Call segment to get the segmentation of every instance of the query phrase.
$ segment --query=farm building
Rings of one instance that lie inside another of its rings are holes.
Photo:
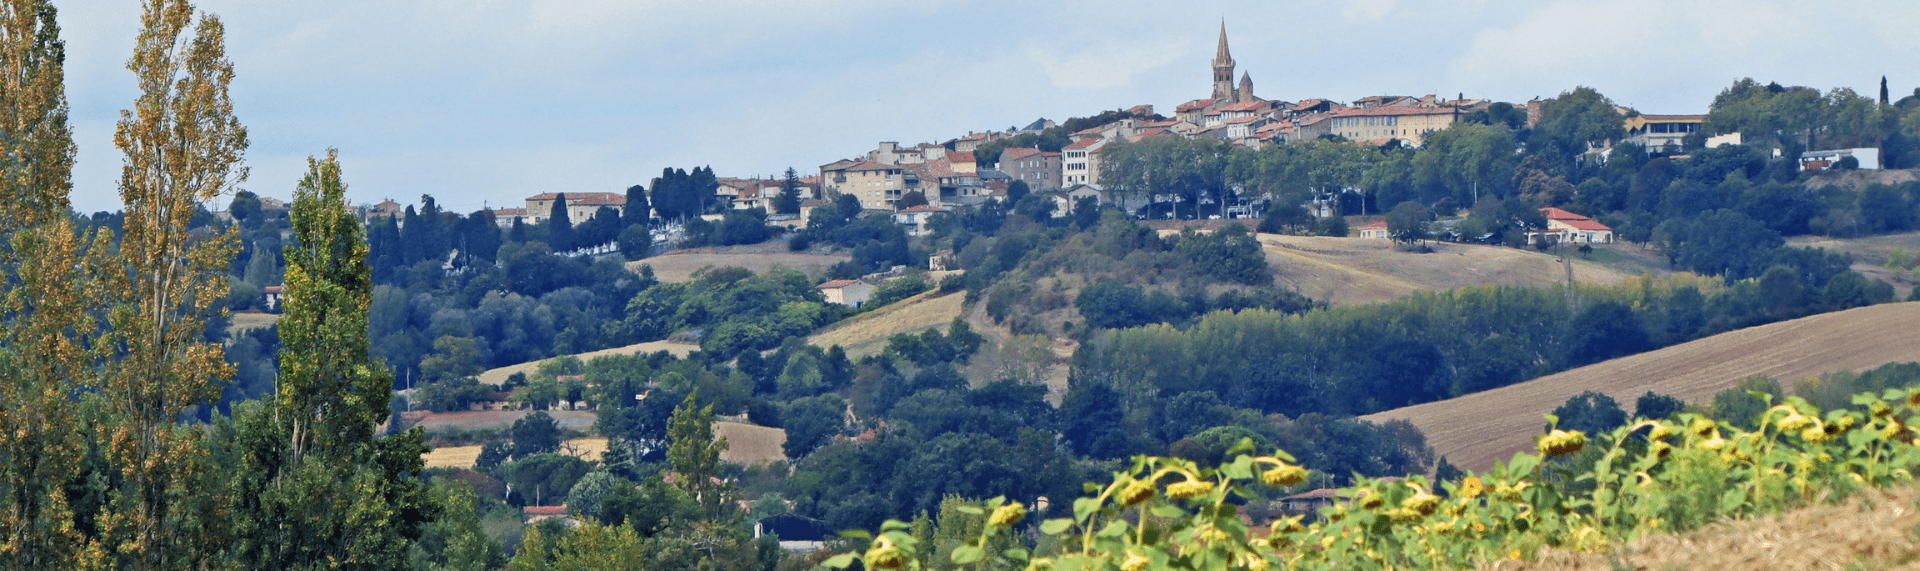
[[[860,280],[843,280],[830,281],[817,286],[828,302],[857,308],[865,304],[877,287]]]
[[[1369,238],[1386,239],[1390,237],[1387,223],[1383,221],[1377,221],[1362,226],[1357,229],[1359,238]]]

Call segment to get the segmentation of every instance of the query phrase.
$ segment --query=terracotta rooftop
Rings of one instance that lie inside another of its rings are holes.
[[[1202,100],[1194,100],[1176,107],[1177,112],[1183,113],[1194,110],[1204,108],[1214,103],[1216,99],[1206,99]]]
[[[1559,222],[1580,230],[1603,230],[1610,231],[1611,228],[1595,221],[1583,219],[1577,220],[1557,220]]]
[[[1023,148],[1010,148],[1005,150],[1001,157],[1001,161],[1017,160],[1042,153],[1042,151],[1036,148]]]
[[[841,280],[834,280],[823,283],[818,286],[819,289],[836,289],[846,287],[860,282],[857,280],[839,279]]]
[[[1554,220],[1584,220],[1588,217],[1557,208],[1551,207],[1538,209],[1544,214],[1546,218]]]
[[[971,151],[959,152],[949,153],[947,160],[953,163],[972,163],[977,161],[975,153]]]
[[[1063,150],[1079,150],[1091,148],[1100,145],[1104,139],[1098,138],[1090,138],[1077,141],[1063,148]]]

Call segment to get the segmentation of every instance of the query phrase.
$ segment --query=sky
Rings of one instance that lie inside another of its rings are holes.
[[[1895,99],[1920,85],[1920,11],[1907,0],[1808,3],[1779,0],[1337,0],[1141,2],[1137,1],[617,0],[203,0],[196,6],[226,23],[237,117],[249,130],[247,191],[287,200],[311,157],[338,147],[350,200],[416,202],[426,193],[453,211],[520,205],[525,197],[546,192],[621,192],[672,167],[712,166],[720,176],[776,176],[789,166],[813,175],[821,164],[862,154],[881,141],[938,142],[972,133],[1147,104],[1166,115],[1179,103],[1210,95],[1211,59],[1223,19],[1239,71],[1251,73],[1257,96],[1288,101],[1435,94],[1518,102],[1590,85],[1622,105],[1655,114],[1702,114],[1716,93],[1741,77],[1877,95],[1879,77],[1888,76]],[[115,122],[137,96],[133,75],[124,67],[139,29],[140,0],[54,0],[67,44],[68,95],[78,148],[73,207],[84,212],[119,209],[120,152],[111,145]]]

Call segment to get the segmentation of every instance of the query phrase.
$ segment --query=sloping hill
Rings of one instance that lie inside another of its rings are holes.
[[[1275,269],[1278,284],[1294,286],[1302,295],[1337,304],[1351,304],[1389,301],[1415,292],[1483,285],[1545,286],[1566,281],[1566,271],[1555,255],[1507,247],[1434,242],[1434,253],[1413,253],[1400,250],[1389,240],[1259,234],[1267,259]],[[1663,267],[1635,265],[1625,272],[1575,257],[1573,263],[1575,281],[1612,284],[1637,273],[1663,273]],[[1600,245],[1597,251],[1626,246]],[[1627,256],[1610,256],[1619,259],[1634,259]]]
[[[678,357],[685,358],[688,353],[701,349],[698,345],[687,344],[664,341],[649,342],[582,353],[573,355],[583,362],[602,356],[617,355],[649,354],[663,350],[667,351]],[[543,361],[533,361],[493,369],[485,371],[478,376],[479,383],[499,385],[515,372],[522,372],[531,375]]]
[[[878,353],[884,349],[889,336],[899,333],[918,333],[930,328],[939,328],[943,333],[951,321],[962,314],[965,295],[961,293],[942,294],[935,289],[835,324],[810,336],[808,342],[821,348],[840,344],[852,359]]]
[[[705,268],[740,267],[758,273],[775,268],[796,270],[816,278],[824,274],[827,268],[837,263],[851,259],[850,255],[825,253],[824,247],[802,252],[788,252],[786,240],[775,240],[760,244],[725,247],[707,247],[675,250],[663,255],[627,263],[628,270],[638,271],[641,265],[651,265],[657,279],[666,283],[689,281],[694,273]]]
[[[1637,397],[1651,390],[1690,402],[1702,401],[1752,375],[1766,375],[1790,386],[1792,381],[1831,372],[1860,371],[1893,362],[1920,361],[1920,301],[1858,308],[1745,329],[1584,367],[1489,391],[1363,416],[1374,422],[1406,418],[1423,431],[1436,452],[1464,469],[1483,470],[1521,450],[1531,449],[1544,424],[1542,416],[1584,390],[1603,392],[1630,408]]]

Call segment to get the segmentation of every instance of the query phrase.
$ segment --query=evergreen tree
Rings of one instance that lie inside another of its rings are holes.
[[[408,266],[426,258],[426,248],[420,232],[422,225],[420,217],[412,205],[408,205],[403,213],[404,218],[398,227],[399,239],[402,255],[400,259],[401,265]]]
[[[243,412],[239,421],[240,464],[233,472],[233,554],[242,569],[395,569],[406,563],[410,546],[434,512],[424,484],[414,476],[423,469],[424,434],[420,428],[376,438],[374,429],[387,423],[393,374],[370,351],[368,323],[373,287],[367,260],[368,249],[353,215],[345,209],[337,152],[330,149],[325,160],[309,159],[310,171],[299,185],[291,214],[298,245],[288,248],[286,315],[278,324],[282,343],[277,391],[269,404]]]
[[[495,217],[491,210],[482,209],[471,214],[463,219],[460,227],[458,248],[467,265],[492,265],[497,258],[497,253],[502,243],[502,236]]]
[[[719,183],[711,167],[696,167],[689,177],[687,185],[687,190],[690,194],[687,198],[690,216],[696,216],[713,211],[717,203],[717,191]]]
[[[55,9],[44,0],[8,0],[0,24],[0,82],[7,86],[0,110],[9,120],[0,123],[0,150],[7,158],[0,177],[0,277],[0,372],[0,455],[0,569],[63,569],[79,567],[86,539],[72,521],[80,507],[69,503],[67,486],[78,479],[86,452],[75,396],[93,379],[89,341],[98,326],[89,310],[102,293],[83,268],[99,266],[109,246],[103,234],[88,249],[69,219],[71,171],[75,153],[64,94],[64,42],[60,38]]]
[[[205,320],[229,288],[224,275],[234,256],[237,239],[232,233],[196,240],[187,234],[199,205],[235,191],[248,172],[240,163],[247,144],[246,131],[234,116],[228,90],[234,70],[224,51],[224,25],[215,15],[202,15],[196,24],[194,6],[183,0],[146,0],[141,32],[128,65],[142,91],[132,109],[122,113],[114,143],[125,154],[118,192],[127,209],[118,261],[103,284],[118,297],[106,313],[111,328],[102,343],[118,352],[106,358],[105,380],[93,395],[101,406],[99,425],[90,431],[100,439],[100,457],[112,479],[91,550],[107,560],[101,566],[132,570],[199,569],[216,567],[214,546],[227,543],[221,495],[208,492],[220,476],[208,462],[200,430],[180,430],[176,422],[190,407],[212,403],[234,369],[224,361],[222,346],[204,340]]]
[[[560,193],[556,197],[550,209],[550,215],[548,221],[548,243],[554,252],[566,252],[574,249],[573,228],[569,215],[566,194]]]
[[[776,213],[783,214],[797,214],[802,201],[800,180],[795,169],[790,167],[786,170],[782,181],[781,190],[778,196],[774,198],[773,205]]]
[[[637,224],[648,224],[651,210],[645,187],[641,185],[629,186],[626,192],[626,202],[623,208],[623,220],[625,227]]]

